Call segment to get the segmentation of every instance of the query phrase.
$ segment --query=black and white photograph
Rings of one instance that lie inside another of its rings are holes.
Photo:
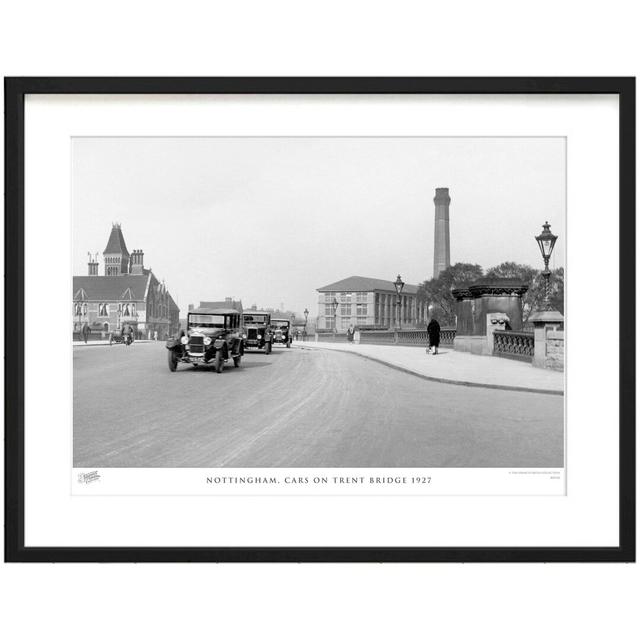
[[[75,137],[72,141],[72,233],[73,467],[80,469],[138,468],[329,469],[564,469],[566,170],[566,139],[559,137],[202,137]]]

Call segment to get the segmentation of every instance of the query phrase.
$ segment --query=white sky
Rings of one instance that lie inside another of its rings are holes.
[[[542,267],[535,237],[546,219],[559,237],[553,259],[555,267],[564,265],[565,195],[565,142],[563,138],[80,138],[73,141],[74,274],[87,274],[87,251],[99,252],[101,261],[113,221],[121,223],[128,250],[144,249],[145,263],[167,286],[183,312],[189,303],[233,296],[247,305],[279,307],[301,312],[306,306],[314,317],[317,312],[317,288],[353,274],[393,280],[399,272],[405,282],[416,284],[432,276],[433,260],[434,195],[436,186],[450,188],[451,262],[473,262],[487,268],[508,260]]]

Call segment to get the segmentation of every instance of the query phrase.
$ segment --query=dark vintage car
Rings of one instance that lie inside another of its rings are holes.
[[[245,312],[243,315],[243,322],[244,330],[243,335],[245,348],[257,349],[264,350],[266,354],[271,353],[272,347],[272,334],[270,326],[271,320],[270,314],[266,312]]]
[[[176,371],[177,366],[180,362],[195,366],[202,365],[213,365],[216,372],[221,373],[225,362],[232,358],[235,367],[239,367],[244,350],[242,335],[242,315],[238,310],[222,308],[199,308],[188,313],[186,333],[183,329],[176,338],[168,340],[166,344],[168,351],[168,365],[171,372]]]
[[[134,330],[125,327],[116,329],[109,334],[109,345],[121,343],[130,346],[134,340]]]
[[[273,319],[271,326],[273,335],[272,339],[274,344],[281,344],[286,345],[287,348],[290,348],[292,340],[291,322],[286,319]]]

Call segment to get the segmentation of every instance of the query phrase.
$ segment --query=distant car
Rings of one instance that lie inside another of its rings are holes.
[[[109,344],[111,345],[115,343],[117,344],[121,343],[129,346],[133,343],[134,339],[133,332],[127,332],[123,329],[116,329],[109,334]]]
[[[276,344],[284,344],[288,348],[290,348],[292,340],[291,324],[289,320],[283,319],[272,319],[273,343]]]
[[[226,362],[231,359],[237,368],[240,364],[242,355],[244,355],[244,342],[242,336],[242,314],[236,309],[199,308],[188,313],[186,333],[183,329],[176,338],[167,340],[166,345],[168,352],[168,365],[171,372],[176,371],[178,364],[183,363],[194,365],[213,365],[216,372],[221,373]]]
[[[245,312],[243,315],[243,336],[245,348],[257,349],[264,350],[267,355],[272,352],[272,334],[270,326],[271,320],[270,314],[265,312]]]

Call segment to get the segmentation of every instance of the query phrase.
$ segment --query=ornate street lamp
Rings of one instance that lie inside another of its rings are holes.
[[[557,238],[550,230],[550,225],[547,220],[543,226],[543,230],[541,234],[535,237],[540,249],[544,262],[545,267],[542,273],[543,277],[545,280],[545,294],[543,306],[543,311],[548,311],[552,310],[550,299],[550,277],[551,273],[549,269],[549,261],[555,245]]]
[[[405,284],[402,280],[400,275],[398,273],[394,286],[396,290],[397,295],[396,310],[396,327],[398,330],[401,328],[400,317],[401,293],[403,289]]]
[[[334,299],[332,304],[334,312],[334,334],[337,334],[337,312],[338,304],[339,304],[336,297],[334,295]]]
[[[305,318],[305,329],[307,324],[308,319],[309,311],[306,307],[303,313],[304,313]]]

